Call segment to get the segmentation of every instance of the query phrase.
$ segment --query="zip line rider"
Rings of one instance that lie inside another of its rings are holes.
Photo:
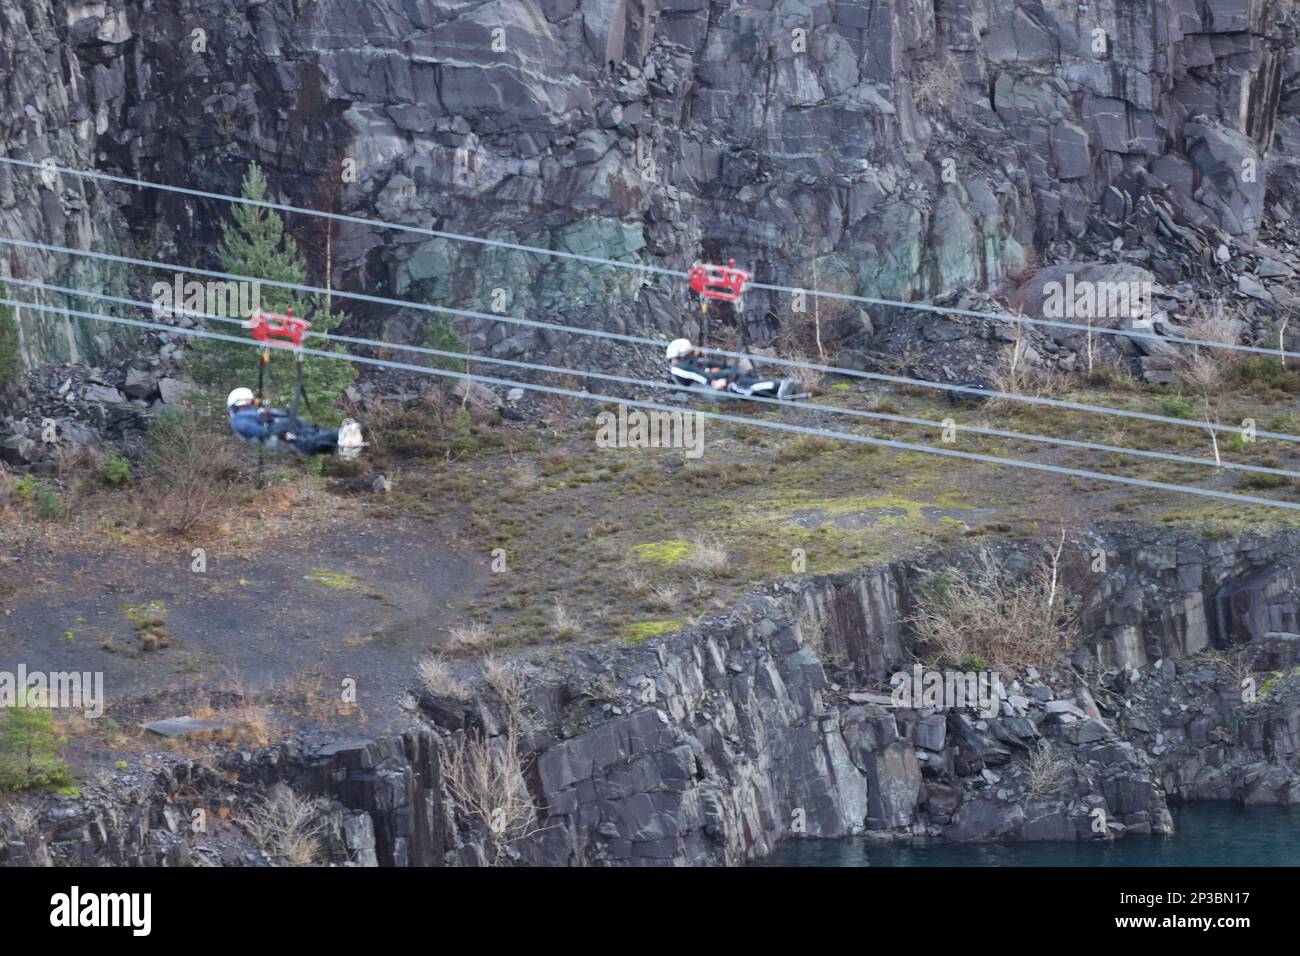
[[[686,389],[704,388],[742,396],[790,400],[809,397],[799,380],[765,377],[739,363],[727,364],[707,356],[684,338],[671,341],[666,350],[671,381]]]
[[[278,408],[260,406],[250,388],[240,387],[230,393],[227,400],[231,429],[244,441],[270,448],[288,444],[303,454],[310,455],[334,452],[346,457],[359,452],[363,444],[360,424],[347,418],[338,429],[325,429]]]
[[[669,372],[674,382],[688,388],[700,386],[707,386],[722,390],[726,389],[730,379],[736,374],[729,368],[716,360],[707,358],[701,351],[693,347],[689,339],[676,339],[667,346],[666,355],[670,365]]]

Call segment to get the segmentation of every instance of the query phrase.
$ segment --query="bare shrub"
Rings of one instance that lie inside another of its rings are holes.
[[[1114,391],[1132,393],[1140,390],[1141,384],[1132,371],[1118,360],[1109,358],[1097,361],[1088,372],[1087,381],[1089,385]]]
[[[914,71],[912,82],[913,103],[919,111],[954,110],[960,107],[965,99],[966,89],[958,63],[946,49],[922,63]]]
[[[1210,346],[1193,346],[1183,345],[1174,371],[1181,380],[1203,392],[1221,387],[1232,368],[1239,360],[1239,353]],[[1185,337],[1217,344],[1232,345],[1239,344],[1241,322],[1224,314],[1221,308],[1213,310],[1202,308],[1192,315],[1185,327]]]
[[[1070,772],[1070,762],[1059,754],[1049,744],[1036,751],[1030,758],[1027,766],[1029,779],[1029,794],[1034,797],[1046,796],[1058,792]]]
[[[229,477],[236,469],[235,457],[228,441],[212,434],[203,421],[192,412],[170,407],[155,416],[149,427],[145,469],[148,477],[147,520],[166,531],[178,535],[189,533],[211,519],[232,498]]]
[[[282,784],[277,786],[262,801],[249,808],[238,822],[258,846],[278,861],[291,866],[308,866],[318,861],[321,849],[319,837],[325,827],[322,817],[328,806],[325,800],[300,796]]]
[[[76,477],[97,476],[102,473],[104,464],[104,454],[90,445],[60,445],[54,445],[54,459],[58,475],[65,478]]]
[[[449,747],[444,766],[444,779],[449,792],[461,809],[483,825],[497,851],[533,830],[537,810],[527,789],[524,773],[525,763],[518,750],[518,729],[510,725],[505,734],[490,738],[477,733],[466,734]]]
[[[690,592],[693,601],[698,602],[706,600],[712,597],[716,592],[716,588],[714,584],[705,578],[701,577],[696,577],[691,579]]]
[[[836,256],[830,256],[820,260],[814,258],[808,277],[809,290],[801,300],[803,308],[796,310],[793,303],[788,317],[783,320],[776,344],[781,357],[795,361],[815,361],[827,365],[828,354],[843,344],[839,339],[844,328],[852,326],[844,320],[860,308],[856,302],[827,295],[813,295],[813,291],[843,295],[855,295],[859,290],[857,274],[846,261]],[[822,374],[807,368],[798,370],[801,381],[814,390],[822,383]]]
[[[261,747],[268,746],[279,730],[280,726],[271,707],[263,704],[248,702],[220,710],[214,716],[225,725],[217,735],[220,739],[230,742],[236,742],[242,745]]]
[[[1220,460],[1218,438],[1213,427],[1219,420],[1219,396],[1222,387],[1232,369],[1240,360],[1240,353],[1211,346],[1183,346],[1174,370],[1180,380],[1197,390],[1200,398],[1199,409],[1201,418],[1205,422],[1216,462]],[[1221,306],[1217,306],[1213,311],[1203,308],[1194,314],[1186,327],[1186,337],[1218,344],[1237,344],[1242,323],[1224,314]]]
[[[703,574],[718,575],[724,572],[728,566],[730,557],[728,549],[718,538],[710,536],[699,536],[692,541],[690,551],[683,561],[686,567]]]
[[[1232,683],[1232,689],[1235,694],[1244,691],[1247,680],[1253,680],[1255,676],[1254,667],[1248,653],[1240,651],[1231,656],[1221,650],[1211,650],[1199,655],[1206,665],[1227,674]]]
[[[781,357],[792,362],[797,363],[798,367],[784,366],[780,367],[780,374],[790,377],[796,377],[805,391],[816,394],[823,391],[827,374],[811,366],[815,364],[827,364],[829,360],[825,355],[810,354],[801,350],[787,350],[782,353]]]
[[[1004,350],[997,365],[990,376],[992,388],[996,391],[1033,397],[1050,397],[1061,393],[1067,384],[1064,376],[1031,365],[1028,360],[1029,340],[1018,331],[1016,339]],[[1014,407],[1020,404],[1011,399],[992,398],[985,406],[991,411],[999,411],[1006,407]]]
[[[25,839],[36,830],[40,817],[40,806],[36,801],[22,797],[13,799],[4,806],[5,813],[14,825],[19,835]]]
[[[956,568],[930,575],[922,586],[917,609],[909,621],[920,641],[942,661],[957,665],[977,659],[987,665],[1015,669],[1031,666],[1049,669],[1059,651],[1070,648],[1077,636],[1078,599],[1061,581],[1062,544],[1039,560],[1027,575],[1015,575],[987,549],[980,550],[971,570]]]
[[[456,679],[450,665],[443,659],[431,655],[421,658],[417,663],[417,670],[422,684],[427,691],[436,697],[446,697],[456,699],[466,699],[469,695],[467,688]]]
[[[487,657],[482,660],[483,677],[486,683],[496,691],[508,705],[522,701],[527,686],[528,668],[518,661],[502,661],[494,657]]]

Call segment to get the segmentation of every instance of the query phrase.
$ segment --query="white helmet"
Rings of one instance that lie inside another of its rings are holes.
[[[233,390],[228,394],[227,403],[228,408],[243,404],[252,403],[256,400],[253,393],[249,388],[241,387]]]
[[[693,346],[688,339],[682,338],[673,341],[667,346],[666,353],[667,360],[671,360],[677,358],[691,351]]]

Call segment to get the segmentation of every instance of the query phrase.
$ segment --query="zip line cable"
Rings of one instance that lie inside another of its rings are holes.
[[[1050,436],[953,423],[842,407],[816,404],[796,405],[786,401],[758,396],[719,392],[718,397],[756,402],[798,411],[817,411],[896,423],[943,429],[947,427],[982,435],[1162,460],[1186,464],[1284,476],[1300,480],[1300,472],[1284,469],[1221,461]],[[574,369],[450,351],[322,332],[308,332],[307,336],[373,348],[406,351],[471,362],[499,365],[539,372],[589,378],[634,386],[673,391],[683,391],[682,385],[580,369]],[[0,277],[0,283],[117,303],[139,308],[155,309],[154,303],[118,296],[26,280]],[[242,325],[241,320],[173,306],[169,312],[194,318]],[[181,327],[167,326],[172,330],[181,332]]]
[[[45,163],[0,156],[0,163],[43,171],[47,170],[71,176],[153,189],[201,198],[238,203],[280,211],[318,217],[371,227],[414,233],[433,237],[579,261],[685,278],[687,273],[640,263],[631,263],[534,246],[447,232],[367,218],[224,194],[112,175],[96,171],[81,170]]]
[[[788,423],[760,420],[714,412],[694,410],[690,414],[734,424],[834,439],[1042,472],[1158,490],[1189,494],[1248,504],[1300,510],[1300,503],[1089,471],[1085,470],[910,443],[901,441]],[[293,351],[323,357],[447,378],[464,380],[593,401],[619,403],[630,407],[681,414],[684,409],[667,404],[622,398],[603,394],[416,365],[371,357],[304,347]],[[260,348],[267,344],[234,336],[52,306],[34,306],[28,301],[0,298],[0,304],[36,309],[132,327],[190,335]],[[292,348],[275,343],[274,348]]]
[[[0,244],[124,264],[258,284],[297,291],[382,305],[524,326],[661,348],[666,344],[662,340],[508,316],[491,314],[314,286],[229,273],[153,260],[147,260],[0,236]],[[716,349],[702,349],[711,354],[882,382],[911,385],[943,391],[974,395],[983,398],[997,398],[1044,406],[1162,423],[1187,428],[1245,435],[1253,434],[1250,429],[1213,422],[1201,422],[1137,411],[1074,402],[884,374]],[[1300,444],[1300,436],[1255,430],[1253,436]]]
[[[258,200],[121,176],[1,156],[0,163],[37,170],[208,199],[237,203],[279,211],[487,246],[678,278],[688,278],[688,273],[643,263],[629,262],[456,233],[262,200]],[[1262,347],[1129,330],[1097,327],[1091,325],[895,300],[756,282],[750,282],[749,287],[793,295],[810,295],[815,297],[946,315],[1065,329],[1095,334],[1191,345],[1278,356],[1300,357],[1300,353],[1293,353]]]

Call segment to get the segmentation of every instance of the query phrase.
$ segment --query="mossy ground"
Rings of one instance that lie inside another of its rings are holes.
[[[238,497],[208,534],[224,553],[260,550],[340,524],[381,529],[386,519],[427,521],[451,535],[461,552],[498,568],[467,617],[491,630],[494,648],[588,640],[646,640],[733,603],[749,588],[769,580],[840,572],[914,553],[952,548],[973,537],[1034,539],[1099,518],[1191,527],[1211,538],[1296,525],[1299,513],[843,441],[705,420],[703,456],[691,459],[678,450],[601,448],[595,444],[597,404],[576,402],[539,409],[529,422],[516,424],[444,401],[377,412],[366,421],[372,444],[357,462],[326,461],[321,475],[289,459],[287,480],[269,483],[255,498]],[[830,381],[824,398],[793,408],[731,404],[721,410],[755,421],[794,422],[923,445],[1296,501],[1300,493],[1290,480],[959,431],[953,444],[942,443],[937,429],[832,414],[817,403],[1210,458],[1215,454],[1205,429],[1008,402],[947,404],[941,391]],[[99,484],[84,496],[72,496],[58,521],[41,521],[16,493],[0,519],[25,537],[67,544],[83,534],[133,547],[142,534],[126,512],[135,490]],[[1236,373],[1215,397],[1221,422],[1254,419],[1260,429],[1300,432],[1300,374],[1268,370]],[[1055,398],[1158,414],[1171,397],[1193,400],[1176,388],[1078,387]],[[1226,460],[1300,471],[1300,445],[1265,439],[1246,443],[1225,435],[1218,448]],[[374,587],[308,556],[304,588],[383,597]],[[377,472],[393,482],[389,493],[354,495],[349,486],[368,487]],[[701,539],[727,554],[724,560],[696,560]]]
[[[680,450],[597,448],[593,406],[572,408],[566,421],[551,420],[542,441],[496,438],[459,459],[408,463],[400,470],[401,499],[377,505],[433,511],[460,509],[470,550],[501,553],[507,570],[495,574],[470,616],[493,631],[498,646],[545,644],[588,639],[646,640],[734,602],[749,586],[772,579],[828,574],[956,544],[976,535],[1033,538],[1095,518],[1120,516],[1150,524],[1190,524],[1213,536],[1296,524],[1297,513],[895,450],[876,446],[706,420],[703,457],[688,460]],[[1212,459],[1214,452],[1205,430],[1017,403],[948,405],[941,392],[883,391],[859,383],[832,382],[824,401],[843,406],[1154,450]],[[757,420],[793,421],[921,444],[1297,501],[1300,496],[1290,482],[1254,482],[1240,472],[959,432],[956,443],[940,446],[937,430],[818,412],[812,402],[801,411],[743,407],[738,413]],[[1265,430],[1280,429],[1294,413],[1294,392],[1246,381],[1218,394],[1220,422],[1252,418]],[[1057,398],[1158,414],[1177,389],[1080,388]],[[1219,452],[1227,460],[1300,470],[1299,446],[1264,439],[1244,444],[1221,435]],[[702,571],[690,557],[701,536],[714,541],[727,551],[726,565]]]

